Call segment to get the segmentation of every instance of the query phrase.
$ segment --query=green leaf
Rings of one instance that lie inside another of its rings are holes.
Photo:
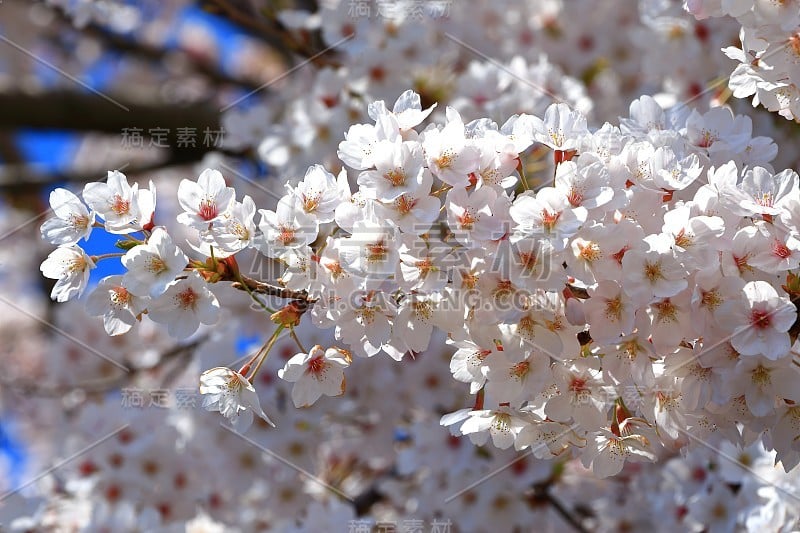
[[[142,243],[140,243],[132,240],[124,239],[116,242],[115,245],[116,248],[121,249],[127,251]]]

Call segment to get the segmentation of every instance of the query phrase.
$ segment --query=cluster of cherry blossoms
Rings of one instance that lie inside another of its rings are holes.
[[[731,2],[715,0],[687,0],[685,4],[688,11],[699,19],[714,17],[732,17],[741,25],[739,46],[731,46],[721,49],[727,57],[739,63],[730,75],[729,86],[736,98],[752,98],[753,106],[762,105],[771,112],[775,112],[787,119],[797,121],[800,116],[800,72],[797,67],[800,62],[800,3],[793,0],[777,2],[764,0],[746,0]]]
[[[130,186],[122,173],[111,172],[107,183],[88,183],[81,199],[62,189],[50,198],[56,216],[42,225],[42,236],[60,246],[41,264],[44,275],[58,280],[51,296],[62,302],[80,295],[96,262],[120,256],[127,273],[101,280],[86,302],[90,313],[102,317],[108,334],[121,334],[146,316],[180,340],[217,321],[220,311],[215,286],[228,282],[254,299],[278,326],[268,342],[238,371],[216,367],[200,377],[206,408],[219,411],[240,428],[249,426],[255,413],[271,423],[259,404],[252,382],[279,336],[307,319],[320,328],[332,328],[337,346],[316,346],[289,359],[278,376],[292,383],[295,407],[312,405],[321,395],[342,395],[351,358],[384,354],[397,361],[427,351],[435,328],[444,332],[453,350],[449,372],[475,396],[440,423],[480,445],[490,440],[499,448],[531,449],[538,458],[579,456],[600,477],[618,474],[626,461],[653,461],[660,449],[728,441],[745,447],[761,439],[788,471],[800,462],[796,439],[797,364],[793,358],[800,253],[797,173],[770,168],[777,149],[768,138],[753,137],[750,120],[719,107],[704,113],[662,109],[650,96],[632,103],[629,117],[592,131],[583,116],[562,103],[550,105],[543,117],[515,115],[500,126],[487,118],[466,122],[450,107],[444,125],[421,126],[434,108],[423,109],[418,95],[407,90],[390,109],[381,100],[368,107],[373,123],[352,125],[339,145],[340,159],[353,171],[354,189],[345,170],[335,176],[316,164],[278,200],[275,210],[258,209],[248,195],[239,202],[219,171],[205,170],[196,181],[183,180],[178,189],[179,223],[195,234],[181,249],[165,227],[155,225],[155,190]],[[250,247],[285,266],[278,280],[255,280],[242,274],[234,256]],[[117,244],[126,252],[89,257],[76,243],[97,225],[123,237]],[[525,175],[551,152],[555,175],[533,184]],[[259,294],[291,301],[275,313]]]
[[[16,531],[302,531],[407,529],[492,531],[543,530],[790,531],[797,529],[800,422],[796,304],[800,292],[799,189],[794,152],[784,149],[793,133],[774,115],[749,110],[719,87],[736,60],[730,91],[794,119],[797,2],[624,0],[612,3],[573,0],[454,2],[325,0],[315,11],[280,10],[252,19],[279,27],[284,41],[314,60],[258,92],[219,90],[225,150],[209,154],[195,169],[163,168],[146,187],[115,171],[79,193],[57,188],[49,198],[54,216],[40,228],[44,240],[57,247],[40,266],[54,284],[47,330],[32,319],[49,311],[25,289],[43,256],[20,257],[11,244],[0,251],[6,308],[2,352],[7,373],[0,384],[0,526]],[[115,0],[47,0],[77,25],[122,32],[133,42],[183,48],[188,57],[167,62],[170,69],[220,59],[227,73],[258,72],[265,63],[243,44],[233,58],[207,29],[171,38],[163,22],[198,7],[185,0],[143,6]],[[2,234],[15,233],[26,217],[9,208],[0,215]],[[19,468],[4,447],[17,441],[28,448]],[[143,67],[115,80],[119,86],[140,87]],[[196,98],[207,80],[180,84],[182,98]],[[116,248],[97,251],[98,233],[111,233]],[[249,171],[257,157],[268,169],[266,179]],[[101,263],[121,272],[99,275]]]
[[[286,10],[277,14],[282,24],[301,42],[318,31],[332,61],[321,69],[306,69],[282,81],[287,85],[258,99],[237,100],[222,114],[227,146],[235,150],[254,148],[265,163],[282,174],[299,175],[309,166],[320,163],[336,175],[342,164],[337,157],[339,134],[355,121],[366,121],[364,102],[396,99],[400,88],[412,86],[425,103],[439,102],[439,112],[449,105],[464,116],[487,117],[499,123],[515,113],[543,114],[553,95],[598,122],[613,121],[641,94],[659,94],[663,101],[692,101],[702,107],[720,96],[708,73],[729,69],[729,60],[718,50],[736,40],[739,25],[729,18],[695,21],[679,3],[627,0],[606,5],[584,0],[528,2],[509,0],[475,3],[465,10],[452,1],[329,1],[320,3],[318,11]]]

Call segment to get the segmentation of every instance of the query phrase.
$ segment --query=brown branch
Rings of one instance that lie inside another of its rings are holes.
[[[143,136],[148,136],[148,129],[163,128],[173,133],[180,128],[196,128],[199,134],[207,128],[212,131],[220,131],[220,115],[218,107],[210,102],[204,102],[181,105],[173,103],[141,103],[110,95],[123,108],[90,93],[57,90],[34,94],[19,91],[9,92],[0,92],[0,129],[15,130],[21,128],[77,130],[121,134],[125,129],[141,128]]]
[[[532,497],[535,501],[548,503],[557,513],[563,519],[576,531],[580,533],[588,533],[588,530],[582,524],[580,519],[573,515],[558,498],[553,495],[551,490],[553,479],[551,479],[541,483],[537,483],[532,486]]]
[[[201,160],[208,152],[214,151],[233,156],[247,156],[247,152],[232,152],[216,146],[216,140],[224,135],[220,122],[220,115],[217,108],[209,103],[198,103],[186,105],[160,104],[145,104],[123,101],[130,112],[90,93],[79,93],[59,90],[35,94],[16,92],[0,93],[0,136],[5,131],[14,131],[21,128],[70,130],[76,132],[95,132],[119,135],[122,143],[126,134],[130,136],[135,130],[144,139],[152,139],[158,130],[166,133],[157,142],[166,148],[153,148],[164,155],[154,162],[139,163],[139,168],[126,169],[126,173],[146,172],[165,167],[194,163]],[[0,192],[13,194],[25,192],[57,181],[86,182],[105,174],[106,168],[79,173],[70,171],[53,175],[41,173],[30,167],[18,164],[6,166],[0,174]],[[181,139],[181,131],[186,138],[191,131],[194,144]],[[214,142],[204,142],[207,132]]]
[[[232,287],[236,289],[250,292],[292,300],[297,300],[305,302],[312,303],[317,300],[311,299],[306,291],[296,291],[253,279],[246,276],[242,275],[242,279],[243,283],[237,282],[232,283]]]

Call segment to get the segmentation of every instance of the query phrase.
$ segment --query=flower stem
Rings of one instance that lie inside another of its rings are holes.
[[[252,372],[248,378],[248,380],[252,383],[257,375],[262,365],[267,358],[271,350],[278,338],[280,334],[284,328],[284,326],[279,326],[270,338],[262,355]]]
[[[557,170],[560,163],[561,162],[555,162],[554,166],[553,179],[553,187],[556,187],[557,177]]]
[[[521,158],[519,160],[519,170],[522,184],[525,191],[531,190],[530,189],[529,184],[528,184],[525,172],[524,164]]]
[[[241,368],[239,371],[240,374],[245,375],[250,372],[252,365],[263,352],[266,348],[269,341],[265,342]]]
[[[475,403],[472,409],[476,411],[478,410],[482,410],[484,407],[485,388],[483,386],[478,392],[476,396]]]
[[[126,254],[124,253],[107,253],[109,254],[104,254],[93,256],[91,256],[91,258],[95,263],[105,259],[113,258],[122,257]]]
[[[303,346],[296,333],[293,327],[290,327],[290,335],[297,345],[300,350],[304,353],[308,353],[308,349],[307,351]]]

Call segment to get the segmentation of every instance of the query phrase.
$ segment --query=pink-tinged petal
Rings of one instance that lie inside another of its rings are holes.
[[[291,395],[295,407],[300,408],[308,407],[314,403],[320,398],[322,393],[320,389],[313,380],[300,380],[293,387]]]

